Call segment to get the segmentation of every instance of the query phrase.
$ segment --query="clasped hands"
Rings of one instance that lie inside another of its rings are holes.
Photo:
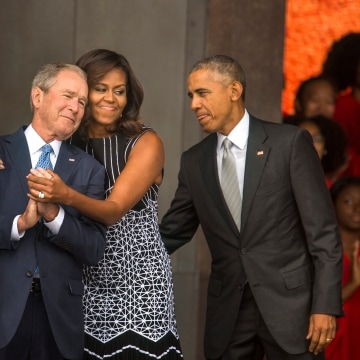
[[[42,187],[37,191],[37,187],[41,185],[37,183],[42,179],[44,181],[50,178],[54,178],[56,173],[50,174],[46,171],[40,168],[39,170],[31,169],[30,173],[28,176],[28,183],[30,192],[28,195],[30,199],[24,212],[18,219],[18,229],[19,233],[21,233],[32,227],[42,218],[48,222],[53,220],[58,214],[59,210],[59,206],[56,203],[59,201],[50,201],[51,203],[46,204],[47,201],[40,201],[39,195],[42,190]],[[4,163],[2,159],[0,159],[0,170],[5,170],[6,168]],[[56,174],[56,178],[62,180],[59,178]]]
[[[66,199],[68,198],[68,187],[56,173],[49,169],[45,170],[40,168],[38,169],[31,169],[30,173],[27,177],[28,184],[29,188],[29,198],[36,201],[40,203],[66,203]]]
[[[23,232],[32,227],[42,218],[47,222],[53,221],[59,212],[59,205],[55,203],[43,203],[39,200],[44,199],[44,195],[42,191],[33,188],[38,186],[37,182],[41,179],[44,181],[51,177],[52,175],[46,173],[46,171],[42,169],[37,170],[31,169],[28,176],[29,194],[29,201],[26,208],[24,212],[18,219],[17,225],[19,233]],[[33,179],[34,181],[29,180]]]

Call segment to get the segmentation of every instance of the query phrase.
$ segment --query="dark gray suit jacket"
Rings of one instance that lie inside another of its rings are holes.
[[[200,223],[212,255],[212,263],[209,283],[205,335],[205,354],[207,358],[219,358],[224,351],[234,328],[244,285],[248,281],[260,311],[269,330],[280,346],[287,352],[296,354],[307,351],[309,344],[306,338],[311,313],[342,315],[341,287],[342,267],[342,247],[338,232],[332,203],[326,186],[322,169],[311,138],[307,132],[297,127],[264,122],[251,116],[245,170],[242,211],[241,232],[237,229],[224,200],[219,183],[216,159],[217,134],[212,134],[182,154],[178,187],[170,208],[162,220],[160,227],[163,240],[170,253],[191,240]]]
[[[31,161],[23,127],[13,134],[0,137],[0,158],[4,161],[5,169],[0,171],[0,287],[1,291],[0,302],[0,348],[5,347],[13,337],[21,319],[28,296],[36,263],[40,266],[42,293],[53,334],[59,349],[65,358],[74,359],[82,358],[84,343],[82,296],[83,292],[82,273],[83,264],[94,265],[100,260],[104,252],[106,239],[104,226],[82,216],[75,210],[64,205],[65,217],[59,233],[53,236],[44,225],[39,223],[27,231],[21,241],[10,241],[12,224],[15,216],[23,213],[28,202],[28,189],[26,177],[31,167]],[[67,184],[83,194],[100,199],[104,198],[104,169],[94,158],[75,147],[63,141],[54,170]]]

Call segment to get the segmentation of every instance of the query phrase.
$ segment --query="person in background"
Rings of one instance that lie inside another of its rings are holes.
[[[206,359],[254,359],[258,341],[263,347],[267,360],[290,359],[323,359],[323,348],[335,338],[336,317],[342,315],[341,290],[342,249],[329,192],[325,184],[322,168],[309,133],[297,127],[260,120],[249,114],[245,107],[246,80],[242,67],[235,59],[225,55],[214,55],[201,60],[194,64],[188,76],[188,92],[191,107],[200,126],[209,136],[183,153],[181,159],[177,190],[168,210],[160,223],[160,231],[167,249],[171,253],[191,240],[200,224],[207,241],[212,259],[208,291],[204,346]]]
[[[327,134],[324,138],[329,142],[326,146],[328,149],[328,154],[322,161],[329,181],[329,185],[340,176],[360,176],[360,156],[357,152],[353,141],[350,140],[351,135],[346,131],[342,125],[338,126],[330,123],[330,120],[336,120],[336,101],[339,85],[332,74],[328,71],[316,77],[312,77],[304,81],[299,87],[296,96],[294,105],[297,115],[307,117],[321,117],[317,122],[321,122],[322,132]],[[345,158],[342,152],[344,137],[347,144],[346,154]]]
[[[343,177],[336,181],[331,188],[331,195],[334,203],[339,229],[344,251],[343,262],[342,296],[343,300],[345,316],[337,320],[337,332],[336,337],[332,343],[326,348],[326,360],[351,360],[360,359],[360,351],[358,337],[360,329],[360,256],[359,250],[360,232],[360,177]]]
[[[77,65],[59,64],[45,64],[33,79],[30,99],[33,116],[31,124],[20,128],[16,133],[0,136],[0,156],[4,166],[0,173],[0,354],[0,360],[81,360],[84,346],[82,297],[84,289],[82,278],[83,264],[94,265],[103,257],[105,246],[105,227],[64,204],[41,204],[35,201],[45,196],[42,192],[36,192],[34,198],[29,200],[26,176],[31,168],[36,166],[53,167],[65,182],[88,196],[100,199],[104,198],[103,187],[105,172],[103,166],[86,153],[64,141],[76,131],[82,119],[87,102],[88,88],[85,74]]]
[[[347,139],[344,132],[339,124],[328,118],[321,115],[309,118],[307,118],[301,115],[292,115],[284,117],[283,122],[303,128],[309,132],[312,137],[315,148],[321,161],[327,185],[329,189],[335,180],[344,175],[348,170],[350,157],[348,152]]]
[[[334,114],[336,95],[336,89],[330,78],[321,75],[313,77],[307,79],[301,83],[297,91],[294,104],[295,114],[301,115],[307,117],[307,118],[321,115],[332,119]]]
[[[84,54],[76,63],[88,74],[89,96],[88,111],[78,132],[72,137],[72,142],[84,149],[105,166],[107,174],[105,186],[106,201],[97,201],[82,195],[64,184],[55,173],[31,171],[36,175],[46,177],[29,176],[30,193],[34,199],[40,190],[46,195],[44,201],[66,203],[84,214],[108,225],[106,251],[98,265],[85,268],[84,274],[85,350],[84,359],[157,359],[166,360],[182,358],[175,317],[171,262],[160,236],[157,215],[158,209],[157,200],[159,188],[163,178],[164,150],[162,141],[154,131],[140,121],[139,113],[143,98],[143,90],[126,58],[122,55],[106,49],[95,49]]]
[[[320,127],[316,120],[299,115],[288,115],[283,118],[283,123],[298,126],[308,131],[313,139],[313,143],[320,160],[327,154],[325,143],[325,139]]]
[[[336,85],[339,95],[336,102],[334,114],[334,118],[343,128],[348,139],[350,148],[354,150],[357,155],[360,156],[360,64],[360,33],[354,32],[347,34],[333,43],[324,62],[322,71],[324,76],[331,77]]]

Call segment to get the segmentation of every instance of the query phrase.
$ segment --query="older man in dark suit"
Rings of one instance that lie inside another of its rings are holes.
[[[48,64],[41,69],[34,78],[31,91],[32,123],[13,134],[0,137],[0,156],[3,164],[0,175],[0,360],[56,360],[65,359],[82,360],[83,349],[82,270],[83,264],[96,264],[103,255],[105,247],[105,227],[81,215],[76,211],[64,205],[38,203],[28,197],[27,175],[34,165],[54,167],[65,182],[85,194],[101,200],[104,196],[104,168],[92,157],[63,141],[77,129],[83,116],[88,94],[86,76],[78,66],[67,64]],[[49,148],[49,154],[42,150]],[[40,192],[39,199],[45,195]]]
[[[211,134],[182,155],[178,187],[170,208],[163,218],[160,226],[163,239],[170,253],[190,241],[200,223],[213,258],[209,283],[205,335],[205,354],[207,359],[237,360],[254,359],[258,343],[261,343],[268,360],[291,359],[303,360],[323,358],[323,348],[336,336],[336,317],[342,315],[341,287],[342,261],[342,249],[332,205],[325,183],[321,166],[310,136],[306,131],[296,127],[262,121],[249,114],[245,108],[245,77],[240,64],[229,56],[217,55],[200,61],[193,66],[188,77],[188,93],[191,100],[191,107],[204,131]]]

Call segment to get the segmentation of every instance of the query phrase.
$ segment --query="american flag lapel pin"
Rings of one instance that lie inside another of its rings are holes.
[[[264,151],[260,150],[258,151],[257,152],[257,156],[261,156],[264,155]]]

